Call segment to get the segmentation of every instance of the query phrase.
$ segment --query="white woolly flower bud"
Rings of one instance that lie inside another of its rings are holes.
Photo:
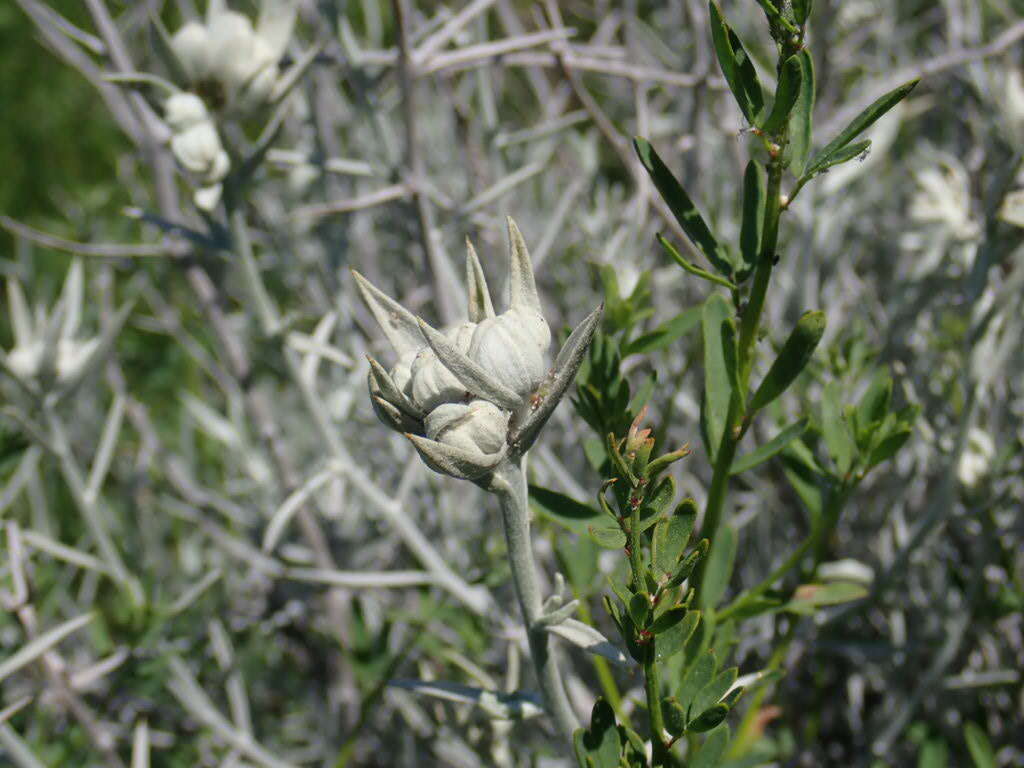
[[[230,159],[222,144],[216,128],[202,100],[190,93],[180,92],[171,96],[164,104],[165,118],[173,133],[170,142],[172,152],[179,163],[203,185],[195,194],[195,201],[198,207],[204,210],[211,210],[217,205],[221,192],[220,182],[225,178],[230,168]]]
[[[99,338],[84,340],[62,339],[57,342],[55,358],[53,364],[58,382],[68,381],[77,377],[99,344]],[[16,347],[10,351],[6,357],[7,366],[20,377],[27,380],[35,379],[40,373],[44,363],[45,351],[45,344],[41,340],[29,345]]]
[[[245,14],[225,9],[222,3],[211,4],[205,23],[188,22],[171,37],[171,48],[192,88],[202,93],[216,110],[245,113],[269,102],[280,77],[278,63],[288,45],[297,12],[297,3],[293,0],[263,0],[256,26]]]
[[[406,395],[420,408],[427,411],[443,403],[462,402],[466,397],[466,388],[459,380],[439,359],[429,346],[424,345],[415,356],[410,367],[410,380],[405,390]],[[468,352],[475,325],[467,322],[446,331],[445,335],[463,355]]]
[[[541,314],[528,307],[515,307],[495,317],[481,321],[474,332],[468,353],[471,358],[491,373],[496,379],[521,396],[528,396],[538,388],[548,370],[545,358],[551,339],[549,326]]]
[[[485,485],[500,463],[509,456],[521,455],[530,447],[576,373],[603,313],[599,306],[570,336],[551,370],[544,359],[551,340],[550,328],[542,315],[526,244],[515,224],[509,218],[510,254],[510,309],[496,316],[481,265],[471,245],[467,244],[468,321],[443,332],[434,329],[354,272],[358,290],[399,356],[390,373],[370,357],[369,386],[373,408],[382,422],[407,436],[426,463],[436,471]]]
[[[485,454],[492,455],[500,452],[504,446],[508,422],[510,414],[487,401],[476,399],[467,404],[457,403],[444,403],[433,409],[425,418],[426,436],[438,442],[468,451],[477,451]]]

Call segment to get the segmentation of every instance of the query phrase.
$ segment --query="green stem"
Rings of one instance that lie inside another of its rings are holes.
[[[665,726],[661,703],[659,669],[656,661],[655,640],[652,636],[647,648],[647,654],[643,667],[645,679],[645,687],[647,703],[649,713],[652,744],[652,768],[659,766],[667,765],[668,755],[668,748],[664,741]]]
[[[549,633],[537,624],[543,613],[543,603],[531,544],[525,473],[520,458],[517,462],[508,461],[495,472],[495,484],[492,490],[499,497],[512,577],[528,637],[532,660],[546,708],[559,732],[568,738],[580,726],[568,700]]]
[[[589,654],[591,662],[597,676],[600,687],[605,697],[615,712],[619,722],[628,727],[632,727],[631,720],[622,705],[622,697],[609,664],[605,658],[593,654]],[[588,625],[594,626],[593,617],[587,599],[577,595],[580,600],[577,611],[579,620]]]

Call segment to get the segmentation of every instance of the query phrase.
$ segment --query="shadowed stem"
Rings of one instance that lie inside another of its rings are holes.
[[[536,626],[543,613],[541,593],[531,543],[526,479],[521,459],[505,462],[495,473],[492,489],[499,498],[513,580],[527,632],[532,659],[545,705],[559,732],[569,737],[579,725],[566,694],[550,635],[543,629]]]

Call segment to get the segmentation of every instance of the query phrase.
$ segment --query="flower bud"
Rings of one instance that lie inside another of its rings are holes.
[[[433,409],[425,418],[426,436],[438,442],[468,451],[476,451],[489,455],[499,453],[504,447],[508,421],[510,414],[494,405],[483,400],[475,399],[466,404],[454,403],[445,403]]]
[[[443,403],[459,402],[465,400],[467,394],[466,388],[440,360],[430,347],[424,346],[416,355],[410,366],[410,382],[405,392],[416,405],[427,411]],[[445,332],[445,336],[464,354],[467,352],[473,335],[474,324],[467,322]]]
[[[528,307],[514,307],[496,317],[486,319],[480,322],[473,334],[468,353],[471,358],[493,374],[500,381],[521,396],[528,396],[538,388],[548,371],[545,356],[551,340],[550,328],[542,315]]]

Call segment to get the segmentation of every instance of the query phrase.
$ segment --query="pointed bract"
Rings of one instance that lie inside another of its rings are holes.
[[[16,347],[28,346],[33,341],[34,335],[33,330],[34,326],[25,296],[19,281],[13,277],[9,277],[7,281],[8,309]]]
[[[357,271],[351,270],[361,297],[372,313],[394,349],[399,355],[414,352],[422,347],[422,336],[415,318],[410,312],[374,286]]]
[[[602,318],[604,305],[602,304],[576,327],[568,339],[556,359],[555,366],[533,399],[517,413],[508,438],[509,445],[519,454],[529,449],[575,377]]]
[[[504,456],[504,451],[491,455],[478,451],[472,451],[451,446],[406,432],[406,437],[410,440],[421,457],[430,468],[440,473],[463,479],[472,480],[480,479],[494,469]]]
[[[61,335],[66,338],[73,337],[77,332],[80,322],[83,297],[83,266],[81,260],[77,258],[72,261],[64,281],[60,301],[64,307],[64,314],[62,331]]]
[[[510,308],[521,306],[527,307],[541,313],[542,309],[537,291],[531,262],[528,250],[521,232],[512,218],[507,217],[510,247],[510,266],[509,270]]]
[[[421,420],[424,414],[396,385],[387,371],[373,358],[368,355],[367,359],[370,365],[371,392],[375,388],[381,397],[414,419]]]
[[[485,319],[495,317],[495,313],[483,270],[473,245],[467,237],[466,277],[468,294],[468,315],[471,322],[478,323]]]
[[[505,386],[465,354],[461,352],[442,334],[420,319],[419,326],[423,336],[439,360],[472,395],[510,410],[518,408],[523,401],[514,391]]]

